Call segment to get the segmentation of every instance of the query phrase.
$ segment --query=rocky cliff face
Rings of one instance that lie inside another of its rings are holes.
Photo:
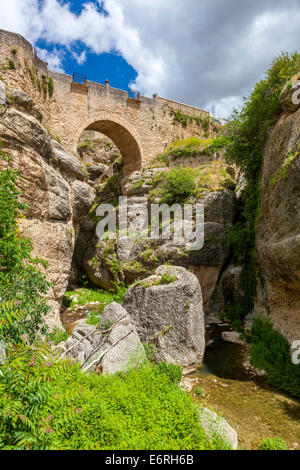
[[[286,110],[269,134],[264,151],[264,157],[261,188],[261,214],[258,225],[257,246],[260,264],[265,281],[261,287],[257,307],[269,313],[276,327],[291,341],[300,339],[300,109],[298,104],[293,106],[286,106]],[[286,89],[283,94],[284,103],[292,103],[288,91]]]
[[[70,272],[76,235],[78,233],[79,223],[89,210],[94,198],[94,193],[86,181],[87,177],[86,171],[77,158],[68,152],[56,141],[49,134],[45,127],[41,124],[42,114],[28,95],[23,92],[11,89],[7,91],[4,84],[0,82],[0,101],[2,105],[0,112],[0,140],[3,145],[3,150],[12,157],[10,165],[19,171],[20,175],[18,184],[22,194],[22,200],[28,204],[28,209],[20,224],[22,235],[30,237],[33,243],[35,255],[48,261],[47,278],[54,283],[48,294],[49,304],[52,310],[47,320],[50,325],[60,326],[60,309],[62,297],[66,289]]]

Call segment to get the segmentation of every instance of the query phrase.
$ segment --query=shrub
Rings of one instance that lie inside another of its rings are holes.
[[[262,318],[255,318],[250,331],[246,334],[246,338],[250,345],[250,359],[253,366],[260,369],[264,369],[267,375],[266,380],[271,384],[286,391],[295,396],[300,397],[300,365],[293,364],[291,357],[290,345],[288,341],[280,332],[276,330],[268,319]]]
[[[195,184],[193,176],[193,171],[188,168],[180,168],[178,169],[172,169],[166,176],[165,180],[163,184],[163,192],[164,190],[163,202],[170,203],[183,202],[189,197],[193,195],[195,188]]]
[[[198,386],[195,388],[195,394],[199,396],[204,396],[204,392],[203,388],[202,388]]]
[[[15,68],[15,64],[13,60],[9,60],[8,64],[8,68],[11,70],[14,70]]]
[[[219,438],[208,440],[199,422],[198,411],[189,395],[180,389],[177,384],[182,373],[177,365],[163,363],[156,366],[147,362],[139,368],[132,368],[125,372],[109,376],[103,376],[93,373],[86,375],[81,372],[78,364],[73,365],[67,361],[56,362],[55,357],[51,358],[50,351],[20,350],[9,356],[0,376],[0,449],[43,450],[47,449],[100,450],[170,450],[225,449],[229,447]],[[47,355],[46,362],[41,356]]]
[[[50,99],[53,95],[54,89],[54,83],[52,77],[48,77],[48,92]]]
[[[283,439],[279,438],[267,438],[263,440],[259,448],[259,450],[288,450],[288,447],[286,443]]]

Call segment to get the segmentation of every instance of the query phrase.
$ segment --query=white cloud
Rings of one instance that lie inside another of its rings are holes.
[[[79,15],[72,13],[66,0],[62,3],[58,0],[45,0],[41,3],[37,0],[0,0],[0,27],[21,33],[33,43],[40,38],[57,47],[52,53],[40,52],[41,57],[46,57],[50,67],[61,68],[63,57],[60,47],[65,47],[81,65],[85,62],[87,49],[99,54],[114,51],[120,53],[129,64],[135,68],[138,74],[133,88],[149,96],[156,92],[163,96],[212,110],[219,114],[229,115],[232,107],[241,104],[241,97],[248,94],[255,81],[260,78],[274,57],[282,50],[295,50],[300,43],[300,0],[287,0],[283,3],[270,0],[252,0],[248,2],[238,2],[234,0],[158,0],[151,2],[147,0],[86,0]],[[103,6],[108,13],[104,14],[98,6]]]
[[[63,58],[64,54],[56,49],[55,49],[51,52],[47,51],[47,50],[36,47],[37,52],[39,57],[45,62],[49,63],[48,64],[49,69],[53,70],[54,71],[63,73],[65,71],[64,70],[61,65]]]

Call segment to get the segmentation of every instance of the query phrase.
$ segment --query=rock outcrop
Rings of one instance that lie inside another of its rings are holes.
[[[300,175],[300,106],[293,105],[292,110],[287,110],[272,129],[269,134],[264,150],[261,190],[261,215],[258,226],[257,239],[257,247],[260,264],[265,281],[264,286],[261,286],[256,309],[269,312],[271,319],[277,328],[291,341],[300,339],[300,189],[299,185]]]
[[[202,201],[204,205],[205,222],[204,226],[205,244],[201,250],[187,251],[184,243],[175,242],[171,240],[152,240],[137,236],[133,238],[124,236],[113,242],[100,241],[95,235],[95,214],[90,214],[82,224],[76,247],[76,259],[79,266],[86,272],[93,283],[104,288],[112,288],[114,282],[122,281],[130,284],[153,273],[158,266],[167,263],[179,265],[190,269],[198,278],[202,288],[204,311],[208,314],[212,308],[211,303],[223,270],[230,257],[230,250],[227,243],[226,234],[234,222],[238,209],[238,201],[233,191],[228,190],[210,192]],[[122,194],[127,196],[129,231],[139,234],[143,232],[142,228],[145,217],[150,217],[150,203],[148,195],[153,183],[153,179],[160,169],[149,169],[142,172],[134,172],[128,177],[122,180]],[[117,189],[116,193],[108,193],[111,200],[117,200],[120,194]],[[98,204],[104,201],[109,202],[102,194]],[[220,303],[218,312],[223,309]],[[113,270],[117,265],[119,270]],[[142,180],[142,184],[136,184]]]
[[[47,295],[48,302],[51,307],[51,312],[45,321],[51,326],[60,326],[60,313],[61,301],[68,283],[76,236],[78,232],[80,219],[85,216],[93,202],[94,194],[92,190],[84,181],[86,174],[79,160],[67,151],[51,137],[46,129],[41,123],[41,114],[30,96],[19,90],[7,90],[0,80],[0,101],[7,104],[0,111],[0,139],[3,144],[3,151],[11,156],[11,166],[19,171],[20,175],[18,185],[22,195],[22,200],[28,204],[28,209],[24,218],[20,222],[21,233],[32,240],[35,255],[48,261],[49,267],[45,273],[47,277],[53,284]],[[4,99],[5,90],[9,99]]]
[[[146,359],[145,352],[138,335],[134,321],[132,319],[121,305],[114,302],[106,306],[101,317],[101,322],[99,327],[93,326],[86,324],[85,320],[80,320],[76,326],[71,337],[60,347],[65,351],[65,355],[81,363],[83,370],[98,370],[105,374],[112,374],[120,371],[124,371],[131,365],[135,365],[141,363]]]
[[[123,306],[136,323],[138,333],[142,341],[146,341],[155,345],[156,349],[155,360],[160,361],[165,361],[179,364],[185,366],[196,366],[202,363],[205,346],[204,329],[205,331],[201,289],[197,277],[182,267],[160,266],[153,275],[134,285],[128,290],[123,300]]]

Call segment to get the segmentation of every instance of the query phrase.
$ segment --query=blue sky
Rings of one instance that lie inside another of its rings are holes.
[[[262,78],[272,61],[282,51],[300,50],[300,0],[273,1],[269,0],[116,0],[0,0],[0,28],[20,33],[35,45],[41,58],[49,63],[49,68],[71,74],[75,71],[84,74],[90,80],[103,83],[107,78],[112,86],[126,90],[130,88],[150,98],[155,92],[161,96],[205,109],[219,116],[228,117],[234,107],[239,107],[243,102],[242,97],[248,95],[257,81]]]
[[[130,91],[129,84],[136,80],[137,72],[116,51],[109,53],[96,54],[87,49],[83,43],[79,42],[73,47],[79,56],[84,51],[86,57],[83,64],[77,62],[64,46],[51,45],[42,39],[38,39],[35,44],[39,48],[47,50],[51,53],[55,50],[61,52],[62,57],[61,66],[66,73],[72,75],[75,71],[87,76],[88,80],[100,83],[105,83],[105,80],[109,80],[110,86]],[[83,1],[77,0],[65,0],[60,3],[68,4],[70,11],[78,15],[82,12]],[[97,1],[90,0],[100,12],[106,14],[104,10]]]

